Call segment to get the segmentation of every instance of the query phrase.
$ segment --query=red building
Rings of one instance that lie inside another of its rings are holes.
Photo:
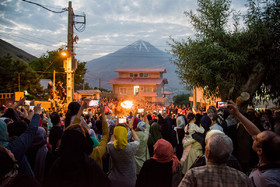
[[[113,93],[120,99],[136,99],[143,100],[154,103],[158,103],[165,104],[165,96],[173,93],[164,91],[164,85],[168,83],[167,79],[163,77],[163,73],[166,73],[166,69],[162,68],[154,69],[122,68],[124,69],[118,69],[114,71],[119,73],[119,77],[113,79],[108,82],[108,84],[112,84],[113,88]]]

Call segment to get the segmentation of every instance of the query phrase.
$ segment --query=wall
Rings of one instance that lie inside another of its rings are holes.
[[[162,78],[162,73],[158,72],[148,72],[148,77],[140,77],[140,76],[139,74],[143,72],[135,72],[132,74],[137,73],[138,73],[138,77],[134,77],[137,78]],[[131,78],[130,75],[130,73],[126,72],[119,72],[119,78]]]

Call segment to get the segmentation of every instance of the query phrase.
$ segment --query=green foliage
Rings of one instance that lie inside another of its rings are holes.
[[[264,97],[268,95],[271,99],[276,99],[278,106],[280,103],[280,82],[278,81],[280,78],[280,73],[279,75],[280,67],[279,65],[280,61],[280,0],[259,1],[255,1],[249,0],[249,13],[246,18],[246,22],[248,26],[250,33],[257,35],[258,39],[258,53],[256,54],[258,58],[262,63],[262,65],[267,67],[266,75],[256,93],[260,96]]]
[[[0,57],[0,75],[1,73],[0,82],[1,80],[0,91],[2,93],[11,93],[19,91],[19,80],[20,82],[20,91],[25,91],[25,90],[30,94],[27,99],[36,99],[41,98],[45,96],[43,89],[40,85],[37,73],[33,71],[27,63],[19,59],[14,60],[13,61],[12,56],[8,55],[6,56]]]
[[[88,84],[90,83],[85,82],[84,85],[80,84],[75,86],[75,90],[84,90],[82,89],[87,90],[92,90],[93,88]]]
[[[66,86],[66,76],[65,71],[63,67],[63,61],[64,59],[60,56],[59,52],[60,54],[61,49],[60,49],[53,51],[49,51],[45,54],[39,58],[34,60],[29,63],[32,68],[36,71],[41,71],[37,73],[40,74],[40,78],[43,79],[49,79],[53,80],[53,73],[51,73],[55,70],[56,72],[55,79],[57,83],[58,81],[62,82],[64,87]],[[78,60],[78,66],[75,72],[74,77],[74,86],[75,90],[82,88],[83,88],[84,78],[84,76],[87,70],[85,66],[87,62],[79,62]]]
[[[177,95],[173,97],[173,104],[176,106],[181,105],[181,106],[183,105],[188,106],[186,105],[190,105],[190,103],[189,99],[190,95],[188,94],[179,94],[181,95]]]
[[[111,93],[113,92],[109,90],[104,88],[100,88],[94,87],[95,90],[100,90],[102,92],[106,92]]]
[[[191,19],[192,24],[197,31],[194,39],[190,38],[179,42],[172,39],[170,52],[175,57],[171,60],[177,67],[177,73],[182,82],[190,87],[195,86],[203,88],[206,96],[213,97],[221,97],[222,100],[229,99],[235,99],[241,92],[246,91],[253,97],[256,93],[262,96],[265,94],[270,94],[272,98],[279,98],[280,88],[280,83],[273,76],[280,76],[278,72],[280,71],[279,60],[279,35],[280,25],[279,0],[269,0],[264,4],[259,4],[258,1],[249,0],[249,6],[248,13],[246,17],[246,28],[239,28],[239,18],[238,14],[232,14],[233,10],[230,10],[230,0],[198,0],[199,7],[196,14],[192,11],[184,13]],[[229,19],[231,14],[234,22],[233,29],[230,31]],[[266,91],[265,93],[261,87],[263,84]]]
[[[78,66],[75,72],[74,81],[74,86],[75,90],[80,90],[77,88],[82,88],[84,83],[84,77],[86,73],[87,70],[85,66],[86,66],[86,62],[81,62],[77,64],[79,65]],[[89,85],[85,83],[85,87]],[[84,88],[87,89],[89,88]]]
[[[56,77],[55,78],[57,83],[59,81],[64,83],[65,86],[66,76],[63,66],[63,58],[59,55],[60,49],[53,51],[49,51],[45,54],[43,55],[39,58],[32,60],[29,64],[32,68],[34,71],[38,71],[39,76],[40,74],[40,79],[49,79],[53,80],[53,73],[52,73],[55,69],[56,73]]]

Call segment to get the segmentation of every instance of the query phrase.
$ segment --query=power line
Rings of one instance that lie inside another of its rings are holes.
[[[2,31],[0,31],[1,32],[5,35],[8,35],[16,37],[20,37],[19,34],[21,34],[25,36],[27,36],[33,38],[38,38],[36,39],[40,40],[50,43],[55,43],[58,41],[54,39],[52,40],[47,40],[44,38],[37,37],[34,35],[30,35],[26,33],[17,31],[19,33],[6,33]],[[50,39],[52,38],[47,38]]]
[[[15,35],[5,33],[5,34],[10,36],[13,37],[12,40],[20,42],[26,44],[24,41],[28,41],[34,43],[42,45],[49,47],[54,47],[54,46],[43,43],[41,43],[37,41],[32,40],[30,39]],[[23,40],[18,40],[14,39],[14,37],[17,38],[21,39]],[[1,34],[0,34],[0,37],[2,35],[3,38],[3,35]]]
[[[78,46],[75,46],[76,49],[84,49],[86,48],[82,46],[109,46],[107,47],[114,46],[126,47],[129,45],[121,44],[114,44],[116,45],[112,44],[80,44],[79,42]],[[35,43],[51,47],[55,47],[49,44],[43,43],[30,39],[19,36],[15,34],[5,33],[1,34],[0,35],[4,36],[5,35],[6,35],[18,38]],[[55,43],[52,41],[46,40],[41,38],[32,36],[25,33],[21,33],[23,34],[31,37],[37,38],[37,39],[52,43]],[[148,52],[146,53],[153,54],[158,54],[161,52]],[[24,41],[18,40],[15,41],[22,42]],[[81,54],[89,54],[87,53],[78,53]],[[157,47],[161,47],[159,46],[154,46]],[[131,53],[126,53],[129,54]],[[95,50],[94,48],[93,50]],[[164,52],[163,50],[162,52]],[[79,47],[80,46],[82,47]]]
[[[75,48],[86,48],[82,46],[102,46],[115,47],[113,46],[118,47],[126,47],[132,44],[113,44],[97,43],[88,44],[86,43],[78,43],[76,47],[75,45]],[[30,37],[37,38],[37,39],[52,43],[57,42],[56,40],[47,40],[44,38],[37,37],[33,35],[32,36],[27,34],[28,33],[18,32],[25,35],[26,35]],[[3,33],[3,35],[8,35],[24,39],[27,39],[22,37],[21,37],[15,34],[7,33]],[[170,47],[166,45],[167,46],[159,45],[152,45],[157,48],[164,47]],[[39,43],[42,44],[44,43]]]
[[[56,13],[62,13],[67,11],[68,10],[64,8],[62,11],[54,11],[40,4],[26,0],[21,0],[28,3],[34,4],[43,8],[51,12]]]

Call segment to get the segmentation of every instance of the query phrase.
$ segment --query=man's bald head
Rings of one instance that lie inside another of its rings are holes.
[[[276,133],[272,131],[263,131],[258,135],[259,139],[258,141],[259,147],[263,148],[262,149],[263,155],[269,162],[275,162],[280,161],[280,136]]]

